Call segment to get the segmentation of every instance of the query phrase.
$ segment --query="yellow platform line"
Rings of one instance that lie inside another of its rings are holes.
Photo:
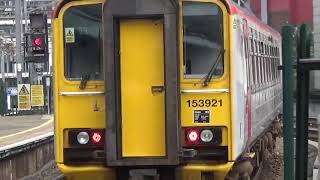
[[[18,135],[19,135],[33,131],[41,128],[51,123],[52,121],[53,123],[53,118],[51,118],[51,119],[44,123],[38,126],[22,131],[12,134],[4,136],[2,136],[1,135],[0,140],[11,137]]]

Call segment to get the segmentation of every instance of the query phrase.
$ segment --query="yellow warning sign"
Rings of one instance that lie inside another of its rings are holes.
[[[75,39],[74,28],[65,28],[65,42],[68,43],[74,43],[75,41]]]
[[[43,86],[41,85],[31,85],[31,105],[34,106],[44,106],[44,97]]]
[[[19,95],[29,95],[30,94],[27,88],[26,89],[26,85],[22,84],[22,86],[20,90],[19,91]]]
[[[29,110],[31,109],[30,96],[30,84],[18,84],[18,110]]]

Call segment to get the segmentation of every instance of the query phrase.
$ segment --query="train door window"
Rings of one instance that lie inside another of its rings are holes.
[[[184,74],[185,78],[203,78],[213,68],[213,78],[217,78],[223,75],[224,71],[224,52],[223,19],[223,13],[220,7],[215,4],[211,3],[189,2],[183,2],[183,10],[184,48]]]
[[[84,77],[89,78],[89,80],[99,80],[103,78],[102,65],[102,53],[101,49],[102,43],[102,8],[101,4],[93,4],[87,5],[75,6],[71,7],[65,12],[64,17],[64,37],[65,59],[65,75],[67,79],[72,80],[80,80]]]

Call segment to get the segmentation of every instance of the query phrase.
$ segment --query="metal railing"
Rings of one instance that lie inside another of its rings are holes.
[[[284,91],[283,100],[284,122],[284,178],[286,180],[306,180],[308,176],[307,174],[308,170],[308,121],[309,99],[309,76],[311,70],[320,70],[320,59],[310,59],[312,50],[311,51],[312,34],[307,25],[303,24],[298,29],[292,26],[284,26],[282,30],[283,69],[283,93]],[[296,91],[296,144],[295,149],[293,139],[294,135],[293,126],[294,85],[294,71],[296,68],[296,80],[297,84]],[[294,148],[296,151],[296,158],[294,158]],[[297,61],[294,61],[295,57]]]

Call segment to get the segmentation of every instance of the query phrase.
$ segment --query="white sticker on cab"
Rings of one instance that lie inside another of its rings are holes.
[[[68,43],[75,43],[75,37],[74,28],[65,28],[65,42]]]

